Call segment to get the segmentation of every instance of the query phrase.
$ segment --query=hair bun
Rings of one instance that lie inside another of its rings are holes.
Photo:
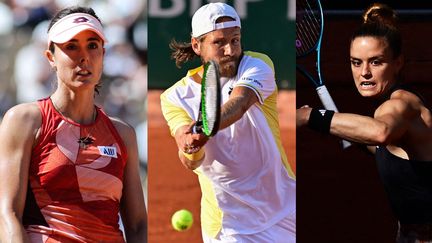
[[[388,6],[384,4],[378,3],[374,3],[367,9],[366,10],[363,15],[363,23],[367,24],[368,23],[379,23],[387,25],[394,27],[396,27],[397,18],[396,13],[393,9]]]

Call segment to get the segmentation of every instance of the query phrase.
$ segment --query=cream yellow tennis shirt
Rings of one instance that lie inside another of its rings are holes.
[[[245,52],[239,66],[237,76],[222,84],[222,99],[224,104],[229,98],[230,90],[238,86],[248,87],[254,91],[260,101],[255,104],[236,122],[227,128],[219,131],[216,136],[212,137],[205,146],[205,158],[201,166],[194,171],[198,174],[202,192],[201,209],[201,222],[203,231],[209,236],[214,237],[222,230],[226,235],[243,234],[251,234],[262,231],[275,224],[295,211],[295,176],[289,164],[281,143],[276,105],[277,92],[273,64],[268,56],[254,52]],[[200,85],[191,78],[204,68],[202,66],[188,72],[186,76],[164,92],[161,96],[162,111],[173,135],[177,128],[197,119],[200,102]]]

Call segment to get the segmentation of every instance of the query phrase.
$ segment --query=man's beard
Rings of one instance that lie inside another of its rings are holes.
[[[220,76],[223,77],[228,78],[232,78],[236,76],[238,70],[238,66],[240,61],[240,58],[238,57],[228,57],[226,58],[221,58],[219,61]]]
[[[237,57],[224,57],[216,61],[219,67],[219,72],[221,77],[228,78],[232,78],[236,76],[238,69],[239,64],[240,62],[241,56]],[[202,58],[202,62],[205,63],[203,59]]]

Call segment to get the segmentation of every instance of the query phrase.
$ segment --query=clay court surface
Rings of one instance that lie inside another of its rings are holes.
[[[148,92],[148,151],[149,155],[148,162],[148,237],[148,242],[154,243],[158,242],[163,243],[171,242],[182,243],[197,243],[202,242],[199,215],[201,193],[196,175],[191,171],[183,167],[177,156],[177,149],[174,139],[170,136],[169,131],[160,109],[160,101],[159,96],[162,91],[157,90],[153,90]],[[296,156],[295,145],[295,91],[281,91],[279,94],[278,107],[282,141],[289,160],[295,170],[295,160]],[[193,213],[195,222],[193,226],[190,230],[183,232],[178,232],[173,229],[170,222],[172,214],[176,211],[183,208],[188,209]]]

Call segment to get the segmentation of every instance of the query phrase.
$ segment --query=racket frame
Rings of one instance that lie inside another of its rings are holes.
[[[215,117],[215,121],[213,125],[213,129],[211,130],[210,131],[209,125],[207,121],[207,114],[204,112],[202,112],[203,130],[204,134],[208,136],[214,136],[217,132],[219,128],[220,119],[221,111],[221,96],[220,77],[219,68],[216,62],[212,60],[210,60],[205,64],[204,69],[204,73],[203,77],[204,85],[202,83],[201,88],[201,111],[205,111],[206,105],[206,89],[207,73],[208,67],[209,69],[211,65],[215,70],[216,88],[216,103],[215,108],[216,112]]]
[[[318,78],[316,79],[301,66],[297,64],[296,69],[310,81],[314,85],[320,99],[325,109],[334,111],[339,112],[327,88],[324,83],[321,73],[321,45],[323,36],[324,24],[324,19],[323,12],[320,0],[316,0],[318,8],[320,13],[321,25],[319,37],[315,46],[308,51],[301,55],[296,58],[300,58],[308,55],[314,51],[316,52],[316,60],[315,67]],[[344,149],[352,145],[348,140],[342,140],[342,145]]]
[[[201,85],[201,94],[198,118],[196,123],[193,129],[193,133],[202,133],[209,137],[216,135],[218,131],[220,122],[221,110],[221,96],[220,77],[219,68],[216,62],[211,60],[204,64],[204,68],[202,80]],[[210,65],[215,69],[216,87],[216,104],[215,111],[216,109],[215,120],[212,131],[209,129],[209,125],[207,119],[207,115],[205,112],[207,103],[206,100],[206,92],[207,72]]]

